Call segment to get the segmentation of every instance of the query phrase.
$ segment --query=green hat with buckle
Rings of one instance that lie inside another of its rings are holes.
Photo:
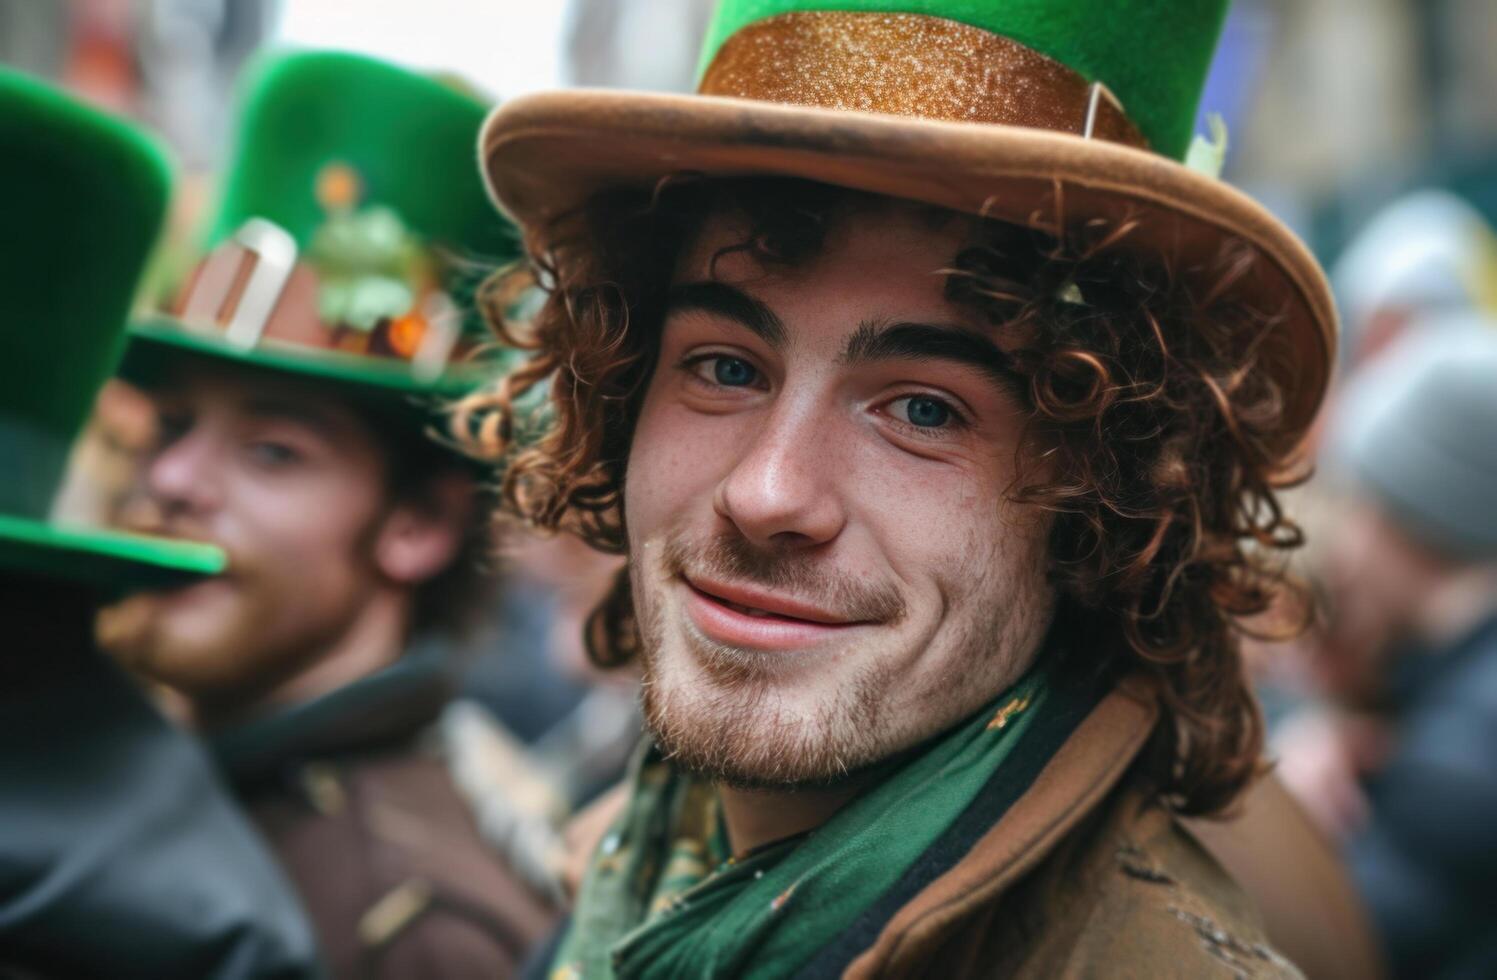
[[[1285,454],[1296,446],[1317,412],[1329,380],[1337,329],[1331,294],[1317,261],[1282,222],[1218,177],[1226,136],[1195,142],[1191,134],[1229,0],[721,0],[704,48],[697,94],[573,90],[528,94],[496,108],[483,128],[480,151],[491,195],[503,211],[525,228],[545,229],[581,211],[598,193],[619,188],[652,189],[671,176],[800,178],[983,216],[1047,232],[1102,227],[1129,229],[1116,246],[1173,271],[1183,285],[1206,293],[1221,278],[1215,258],[1229,248],[1250,260],[1231,294],[1270,324],[1251,345],[1254,369],[1270,373],[1283,395],[1285,413],[1274,449]]]
[[[10,309],[0,324],[0,572],[81,584],[109,591],[176,583],[223,570],[225,555],[215,547],[55,523],[47,517],[66,465],[70,446],[118,358],[124,327],[140,276],[165,215],[169,176],[159,150],[125,123],[83,105],[46,84],[0,68],[0,211],[7,231],[0,245],[0,291]]]
[[[515,231],[488,207],[474,149],[486,105],[460,86],[366,57],[333,51],[274,54],[250,69],[243,95],[237,142],[206,242],[208,248],[170,312],[133,323],[122,375],[141,382],[187,353],[400,396],[462,394],[494,370],[472,362],[489,341],[473,293],[492,268],[518,257]]]

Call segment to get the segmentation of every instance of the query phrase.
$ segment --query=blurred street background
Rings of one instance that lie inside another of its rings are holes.
[[[1329,273],[1343,321],[1339,377],[1310,448],[1316,475],[1285,500],[1310,537],[1298,569],[1318,600],[1309,630],[1290,643],[1248,639],[1249,659],[1260,683],[1281,779],[1346,855],[1401,976],[1492,976],[1497,964],[1497,701],[1497,277],[1497,3],[1492,0],[1235,0],[1202,104],[1198,132],[1219,114],[1229,135],[1224,178],[1261,202],[1302,237]],[[713,0],[359,0],[0,0],[0,62],[49,79],[158,133],[173,150],[179,183],[159,280],[188,259],[228,152],[236,78],[258,50],[286,48],[344,48],[459,80],[496,102],[537,90],[578,85],[691,92]],[[614,568],[573,543],[516,544],[501,611],[475,642],[464,685],[521,740],[568,770],[570,805],[588,799],[616,776],[637,725],[630,694],[613,685],[590,716],[578,712],[598,682],[584,667],[579,628]]]
[[[709,0],[568,0],[551,3],[371,0],[354,4],[326,0],[0,0],[0,61],[61,82],[88,99],[134,116],[158,130],[174,147],[186,172],[209,170],[223,157],[233,82],[246,57],[262,46],[334,47],[368,53],[409,66],[457,74],[498,100],[563,84],[689,91],[694,83],[696,52],[712,6]],[[1484,0],[1236,0],[1201,110],[1223,115],[1232,138],[1225,177],[1266,203],[1305,238],[1324,262],[1334,260],[1379,207],[1407,189],[1435,184],[1456,190],[1490,218],[1497,212],[1497,64],[1497,5]]]

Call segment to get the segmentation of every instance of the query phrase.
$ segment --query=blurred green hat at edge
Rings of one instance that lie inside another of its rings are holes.
[[[0,243],[0,288],[10,308],[0,330],[0,572],[78,584],[111,592],[184,581],[223,570],[225,554],[215,547],[54,523],[47,516],[67,462],[69,449],[119,356],[123,331],[142,270],[163,223],[170,175],[159,149],[126,123],[91,108],[39,80],[0,67],[0,211],[8,232]]]

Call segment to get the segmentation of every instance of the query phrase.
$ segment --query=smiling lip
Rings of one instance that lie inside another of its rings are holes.
[[[801,649],[840,635],[867,622],[848,620],[814,606],[757,589],[699,579],[683,578],[687,593],[687,611],[694,624],[709,639],[734,647],[786,651]]]

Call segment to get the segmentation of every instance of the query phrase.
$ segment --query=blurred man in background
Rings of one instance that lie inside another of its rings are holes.
[[[1336,707],[1293,716],[1275,737],[1283,780],[1327,830],[1340,840],[1400,977],[1480,977],[1497,975],[1497,920],[1490,897],[1497,870],[1497,327],[1467,321],[1456,327],[1417,323],[1345,392],[1329,434],[1328,474],[1338,474],[1347,490],[1334,520],[1325,521],[1317,571],[1325,596],[1325,623],[1311,645],[1314,676]]]
[[[188,282],[175,316],[135,325],[123,372],[154,400],[162,430],[123,521],[131,528],[220,544],[230,553],[229,573],[215,583],[123,603],[101,619],[101,637],[125,664],[178,698],[303,893],[336,976],[509,975],[552,918],[547,904],[486,846],[443,761],[420,740],[449,697],[445,663],[422,642],[463,625],[491,596],[478,556],[485,538],[477,481],[463,458],[428,437],[434,400],[462,391],[478,377],[462,360],[475,346],[472,287],[483,271],[513,248],[507,229],[488,209],[471,157],[484,106],[445,84],[362,57],[312,53],[270,59],[249,83],[237,150],[211,237],[215,247]]]
[[[0,69],[0,196],[7,229],[0,250],[0,287],[10,307],[0,332],[0,610],[6,625],[5,651],[0,659],[0,974],[7,976],[92,976],[294,978],[319,976],[312,934],[299,904],[258,837],[233,805],[199,747],[169,725],[95,646],[90,632],[95,610],[104,602],[139,589],[186,588],[223,568],[223,553],[211,546],[155,540],[51,522],[46,517],[71,439],[114,360],[131,297],[164,215],[169,177],[159,151],[122,124],[31,80]]]

